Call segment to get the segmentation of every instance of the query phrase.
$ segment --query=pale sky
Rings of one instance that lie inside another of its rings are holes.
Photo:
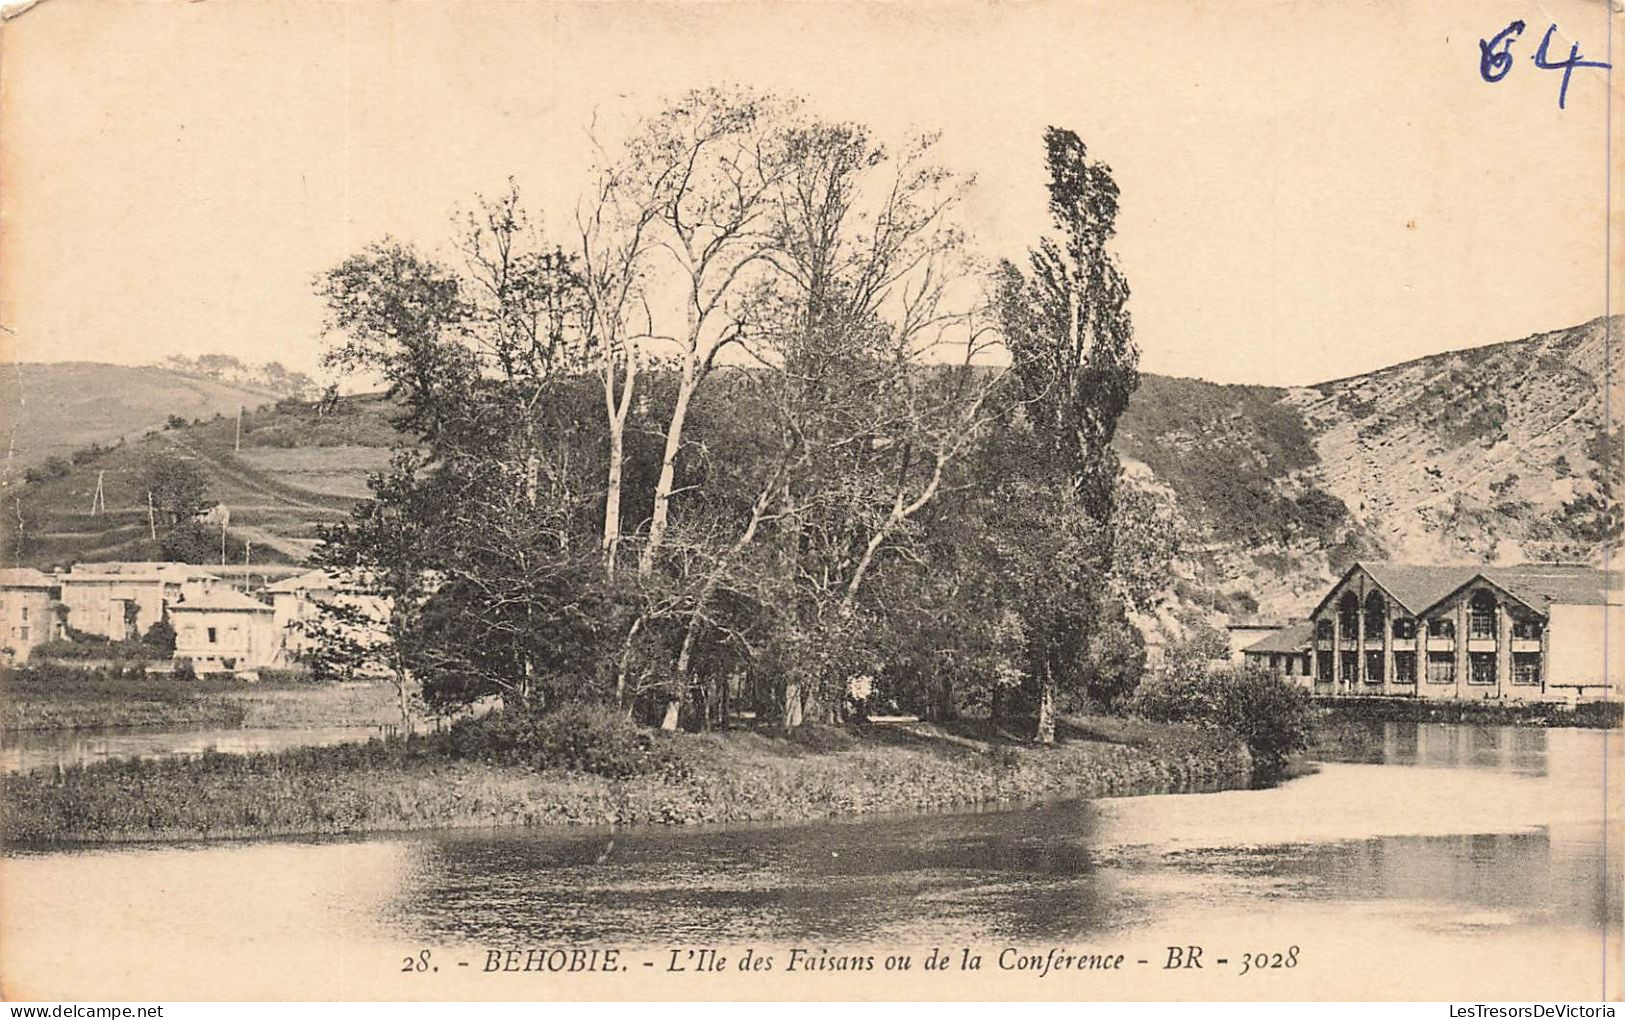
[[[1040,133],[1047,123],[1073,128],[1115,171],[1124,196],[1117,248],[1133,290],[1132,307],[1144,370],[1231,382],[1310,384],[1427,354],[1572,325],[1604,313],[1607,78],[1602,70],[1577,70],[1560,111],[1561,72],[1537,68],[1530,58],[1555,19],[1554,60],[1577,39],[1586,59],[1607,59],[1607,9],[1602,3],[1277,2],[648,4],[118,3],[48,0],[5,26],[0,65],[1,310],[21,360],[156,361],[168,355],[219,352],[313,370],[321,311],[310,285],[316,273],[385,232],[433,247],[449,237],[449,213],[513,176],[552,221],[567,225],[590,155],[586,125],[626,119],[689,87],[734,82],[804,94],[822,114],[870,122],[883,134],[940,128],[947,163],[979,178],[968,212],[982,252],[1016,258],[1044,226]],[[1523,18],[1511,73],[1494,85],[1479,77],[1479,42]]]

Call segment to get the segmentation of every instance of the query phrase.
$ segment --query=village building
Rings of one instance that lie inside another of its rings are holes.
[[[1284,625],[1243,649],[1245,665],[1265,669],[1307,683],[1312,673],[1310,642],[1313,628],[1310,623],[1301,621]]]
[[[176,632],[174,661],[189,660],[198,673],[248,671],[277,664],[282,651],[281,633],[277,627],[272,607],[226,587],[195,587],[187,590],[183,598],[169,607],[169,615]]]
[[[282,656],[278,663],[291,665],[300,661],[318,643],[312,628],[324,625],[345,630],[358,646],[367,647],[385,640],[384,626],[389,614],[389,600],[367,590],[357,578],[338,572],[316,569],[284,579],[266,586],[263,592],[270,597],[276,626],[282,640]],[[344,624],[335,620],[323,621],[322,605],[342,605],[354,610],[354,624]]]
[[[0,568],[0,654],[6,661],[17,663],[27,661],[32,650],[39,645],[62,636],[62,628],[58,611],[60,587],[57,577],[29,568]]]
[[[1230,662],[1236,665],[1244,664],[1244,652],[1258,642],[1279,632],[1287,625],[1285,621],[1256,617],[1244,617],[1232,621],[1226,625],[1228,637],[1228,657]]]
[[[120,641],[138,638],[164,617],[167,605],[178,600],[186,586],[210,586],[218,580],[209,570],[194,565],[170,562],[107,562],[75,564],[67,573],[59,575],[62,603],[67,610],[66,626],[74,631]]]
[[[1247,661],[1284,672],[1287,662],[1299,666],[1308,655],[1308,682],[1316,694],[1339,696],[1375,695],[1457,699],[1574,700],[1621,694],[1620,649],[1625,648],[1625,596],[1615,579],[1595,567],[1573,564],[1534,564],[1507,567],[1431,566],[1363,562],[1354,564],[1325,595],[1302,627],[1280,631],[1245,649]]]

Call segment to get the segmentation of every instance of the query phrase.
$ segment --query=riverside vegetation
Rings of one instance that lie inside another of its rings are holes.
[[[988,723],[806,727],[789,734],[758,730],[666,735],[594,706],[560,710],[539,721],[518,721],[504,713],[456,724],[442,733],[348,745],[242,756],[210,753],[190,760],[122,761],[7,777],[4,787],[6,840],[11,844],[218,838],[509,825],[757,822],[903,811],[938,810],[1057,796],[1103,796],[1245,785],[1250,775],[1250,755],[1240,742],[1220,731],[1107,717],[1062,717],[1054,744],[1042,748]]]
[[[1048,797],[1088,797],[1234,787],[1277,778],[1289,755],[1306,747],[1314,726],[1307,695],[1276,677],[1254,672],[1214,676],[1190,666],[1144,685],[1129,707],[1164,721],[1129,715],[1059,715],[1055,742],[1035,745],[1024,733],[1031,720],[960,719],[951,721],[745,729],[674,735],[637,724],[603,706],[576,702],[544,712],[509,709],[458,721],[440,732],[337,746],[241,756],[211,753],[192,759],[110,762],[6,777],[6,839],[12,844],[190,839],[505,825],[688,823],[792,820],[881,812],[937,810]]]

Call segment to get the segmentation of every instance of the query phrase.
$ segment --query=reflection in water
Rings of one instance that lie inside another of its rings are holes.
[[[1341,749],[1338,760],[1380,764],[1419,766],[1423,767],[1484,769],[1530,775],[1544,775],[1547,767],[1548,729],[1454,724],[1421,724],[1397,722],[1350,722],[1347,727],[1368,732],[1363,747]],[[1559,745],[1568,742],[1559,736]],[[1559,735],[1574,731],[1558,730]]]
[[[1162,857],[1160,864],[1199,873],[1219,871],[1272,885],[1273,896],[1327,900],[1394,900],[1435,903],[1448,910],[1438,918],[1440,925],[1475,925],[1490,917],[1507,924],[1565,924],[1595,926],[1622,921],[1620,869],[1607,869],[1601,854],[1602,825],[1558,826],[1531,832],[1438,836],[1393,836],[1338,843],[1298,844],[1247,850],[1189,851]]]
[[[1620,825],[1606,829],[1601,767],[1615,736],[1600,731],[1390,725],[1383,727],[1374,763],[1337,763],[1273,789],[1061,803],[984,813],[702,830],[476,831],[363,838],[16,853],[0,861],[8,901],[3,936],[39,968],[72,968],[105,945],[170,945],[189,955],[187,970],[143,972],[142,980],[198,980],[212,955],[222,967],[246,954],[285,954],[326,975],[361,945],[467,948],[584,944],[633,948],[672,945],[1069,945],[1101,940],[1120,945],[1253,934],[1259,949],[1286,938],[1309,946],[1320,969],[1297,973],[1297,995],[1358,995],[1375,976],[1440,997],[1438,959],[1472,959],[1481,970],[1460,969],[1464,981],[1493,976],[1511,984],[1447,989],[1462,996],[1498,986],[1534,994],[1592,998],[1601,993],[1594,962],[1616,949],[1622,901]],[[1608,803],[1619,804],[1618,769],[1613,769]],[[1530,975],[1551,975],[1553,985],[1530,985]]]
[[[1070,802],[1014,812],[692,832],[641,831],[589,838],[515,833],[502,836],[456,836],[420,842],[412,880],[393,909],[401,924],[431,940],[510,938],[525,940],[613,940],[621,944],[668,940],[675,935],[716,940],[871,942],[890,939],[923,927],[938,935],[1032,937],[1105,929],[1132,920],[1134,903],[1118,900],[1091,856],[1091,808]]]

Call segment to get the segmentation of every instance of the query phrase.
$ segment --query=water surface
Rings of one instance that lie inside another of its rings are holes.
[[[1386,723],[1363,761],[1334,763],[1273,789],[1057,803],[990,812],[719,829],[554,831],[504,830],[15,853],[2,862],[12,977],[29,974],[53,994],[121,998],[227,985],[238,994],[515,997],[764,994],[744,978],[666,974],[670,950],[704,946],[835,954],[972,947],[985,956],[985,970],[938,975],[940,995],[1061,997],[1587,999],[1619,994],[1620,838],[1604,799],[1605,784],[1619,810],[1618,768],[1604,784],[1603,763],[1617,756],[1617,736],[1599,731]],[[481,974],[488,951],[562,946],[619,947],[631,963],[627,975]],[[1000,951],[1042,952],[1053,946],[1125,953],[1127,973],[1036,975],[998,969]],[[902,976],[876,973],[782,975],[778,995],[908,995]],[[1239,976],[1243,952],[1283,953],[1297,945],[1294,967]],[[1162,970],[1170,945],[1203,945],[1208,964],[1201,972]],[[426,948],[439,972],[403,976],[402,964]]]

